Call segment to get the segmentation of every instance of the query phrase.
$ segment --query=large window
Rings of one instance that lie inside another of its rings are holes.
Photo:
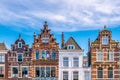
[[[103,68],[101,67],[99,67],[97,71],[97,74],[98,78],[103,78]]]
[[[28,67],[22,67],[22,77],[28,77]]]
[[[54,49],[52,52],[52,60],[56,60],[56,51]]]
[[[108,53],[108,61],[114,61],[114,54],[112,50],[109,50]]]
[[[104,61],[104,54],[103,50],[98,50],[97,53],[97,61]]]
[[[108,69],[108,78],[113,78],[113,69],[114,68],[110,67]]]
[[[23,57],[22,53],[18,53],[18,61],[23,61]]]
[[[5,62],[5,55],[0,55],[0,62]]]
[[[36,60],[39,60],[39,50],[36,50]]]
[[[79,72],[73,72],[73,80],[79,80],[78,75],[79,77],[78,73]]]
[[[90,80],[90,72],[89,71],[85,71],[84,76],[85,80]]]
[[[22,48],[22,42],[18,42],[18,48]]]
[[[43,35],[42,38],[42,43],[49,43],[49,36],[47,35]]]
[[[68,80],[68,72],[63,72],[63,80]]]
[[[64,67],[68,67],[69,66],[69,62],[68,57],[64,57],[63,60],[63,65]]]
[[[102,39],[102,43],[103,45],[107,45],[109,43],[108,40],[108,36],[103,36]]]
[[[79,67],[79,58],[75,57],[74,59],[73,57],[73,66],[75,67]]]
[[[42,50],[42,59],[45,60],[49,60],[50,58],[50,52],[47,50]]]
[[[18,67],[13,67],[12,70],[12,77],[18,77]]]
[[[4,66],[0,66],[0,78],[3,77],[4,77],[4,71],[5,73],[4,69]]]
[[[35,67],[35,76],[38,77],[44,78],[47,77],[47,78],[50,77],[48,78],[53,77],[53,79],[56,75],[55,76],[56,72],[56,71],[55,67]]]

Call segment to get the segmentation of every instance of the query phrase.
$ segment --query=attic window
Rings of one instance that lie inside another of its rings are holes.
[[[102,43],[103,45],[107,45],[108,43],[108,36],[103,36],[102,39]]]
[[[75,46],[73,45],[68,45],[67,48],[69,50],[71,50],[75,49]]]
[[[47,35],[43,35],[42,38],[42,43],[49,43],[49,36]]]
[[[18,48],[22,48],[22,42],[18,42]]]

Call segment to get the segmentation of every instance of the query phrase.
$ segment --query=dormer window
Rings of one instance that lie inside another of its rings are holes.
[[[22,42],[18,42],[18,48],[22,48]]]
[[[108,36],[103,36],[102,39],[102,43],[103,45],[107,45],[108,43]]]
[[[73,45],[68,45],[67,48],[69,50],[71,50],[75,49],[75,46]]]
[[[49,36],[47,35],[43,35],[42,38],[42,43],[49,43]]]

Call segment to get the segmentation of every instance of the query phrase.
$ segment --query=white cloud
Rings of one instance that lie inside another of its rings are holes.
[[[73,31],[91,29],[102,28],[104,24],[111,26],[118,25],[120,20],[120,0],[68,0],[70,1],[64,0],[33,0],[35,1],[29,0],[11,0],[13,1],[5,0],[1,0],[0,3],[0,22],[1,24],[5,24],[12,25],[20,27],[37,29],[41,27],[42,27],[42,23],[39,21],[43,20],[47,20],[51,25],[49,26],[55,31]],[[98,27],[99,26],[101,27]]]

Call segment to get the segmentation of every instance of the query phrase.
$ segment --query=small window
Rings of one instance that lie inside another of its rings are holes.
[[[46,67],[46,77],[50,77],[50,67]]]
[[[0,66],[0,78],[3,78],[4,76],[4,71],[5,73],[4,69],[4,66]]]
[[[22,42],[18,42],[18,48],[22,48]]]
[[[113,78],[113,69],[114,68],[110,67],[108,69],[108,78]]]
[[[102,39],[102,44],[104,45],[108,45],[108,36],[103,36]]]
[[[68,44],[67,49],[71,50],[75,49],[75,46],[73,45],[69,45]]]
[[[51,77],[55,77],[56,75],[55,76],[56,72],[55,67],[52,67],[51,70]]]
[[[52,60],[56,60],[56,51],[54,49],[52,52]]]
[[[12,70],[12,77],[18,77],[18,67],[13,67]]]
[[[19,62],[23,61],[23,57],[22,54],[18,54],[18,61],[21,61]]]
[[[42,50],[42,59],[45,60],[49,60],[50,58],[50,54],[49,50]]]
[[[45,77],[45,67],[41,67],[41,77]]]
[[[22,77],[28,77],[28,67],[22,67]]]
[[[85,71],[84,74],[84,76],[85,80],[90,80],[90,72],[89,71]]]
[[[64,57],[63,60],[63,65],[64,67],[68,67],[69,63],[68,57]]]

